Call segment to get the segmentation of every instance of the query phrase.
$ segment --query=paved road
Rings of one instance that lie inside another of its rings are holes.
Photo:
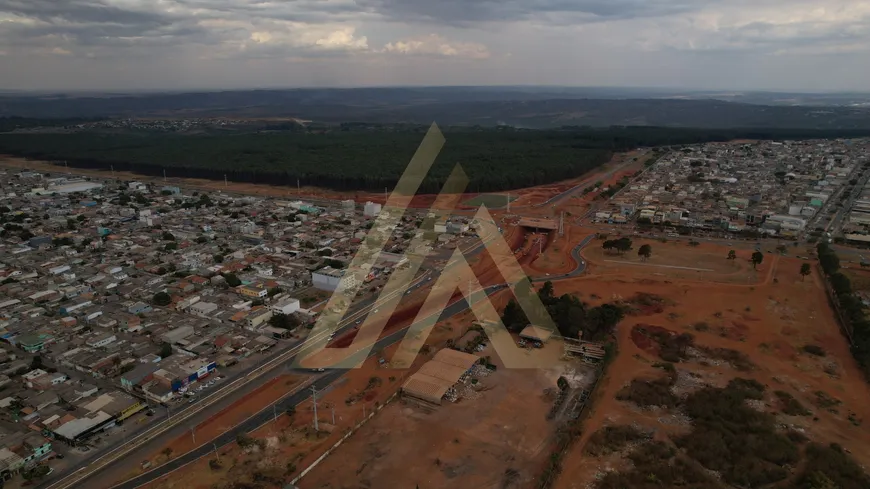
[[[157,414],[168,418],[160,423],[168,422],[172,424],[168,427],[162,424],[153,424],[129,435],[124,439],[118,440],[109,447],[102,449],[93,457],[84,459],[60,474],[63,478],[45,481],[41,487],[48,488],[67,488],[90,478],[107,468],[127,460],[135,454],[152,453],[164,445],[166,440],[175,438],[225,409],[233,403],[248,395],[265,382],[273,378],[272,371],[287,359],[292,360],[303,346],[303,342],[299,341],[268,357],[258,364],[241,371],[216,388],[200,395],[197,402],[193,404],[186,403],[172,406],[166,409],[158,409]],[[353,305],[337,333],[346,332],[373,308],[377,298],[371,297]],[[432,275],[432,271],[427,271],[416,279],[408,289],[415,290],[427,283],[426,279]],[[105,461],[105,466],[94,469],[97,464],[102,462],[108,457],[118,456],[128,446],[131,451],[116,460],[109,459]],[[225,390],[233,383],[240,384],[229,391]],[[93,470],[90,474],[78,474],[87,469]],[[389,300],[385,297],[380,300]]]
[[[187,464],[195,461],[213,451],[213,445],[209,444],[193,450],[151,471],[113,487],[113,489],[133,489],[157,479]],[[217,446],[222,446],[235,440],[238,435],[249,432],[267,422],[273,415],[273,411],[267,405],[262,412],[218,437],[214,442]],[[576,261],[576,268],[565,275],[537,277],[530,280],[536,283],[568,279],[581,275],[586,269],[585,260],[580,256],[580,252],[595,236],[590,235],[576,245],[572,252],[572,256]],[[277,409],[283,412],[289,407],[298,405],[310,398],[311,392],[308,388],[292,395],[278,403]],[[377,341],[371,352],[382,350],[402,340],[406,332],[407,326]],[[331,370],[318,377],[313,384],[318,390],[322,390],[344,375],[345,370]],[[464,298],[451,304],[440,313],[439,322],[465,311],[470,307]],[[507,288],[508,284],[495,284],[484,289],[488,296]],[[286,364],[290,366],[294,360],[290,359]],[[479,252],[482,247],[474,250]]]

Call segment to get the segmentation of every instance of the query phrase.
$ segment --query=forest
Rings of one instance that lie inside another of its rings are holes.
[[[0,153],[59,162],[66,161],[69,166],[127,171],[154,176],[184,177],[223,180],[225,174],[230,181],[294,186],[298,184],[342,190],[381,190],[394,186],[423,137],[426,127],[408,125],[399,130],[394,126],[354,128],[349,124],[325,131],[248,132],[228,134],[173,134],[130,131],[120,132],[81,131],[72,133],[30,133],[0,134]],[[500,191],[550,183],[579,176],[609,161],[614,152],[643,147],[687,144],[738,139],[795,139],[860,136],[860,131],[771,130],[714,130],[644,127],[623,127],[603,128],[571,127],[549,130],[523,130],[505,127],[497,128],[444,128],[446,144],[418,193],[438,193],[455,163],[460,163],[469,177],[468,192]]]

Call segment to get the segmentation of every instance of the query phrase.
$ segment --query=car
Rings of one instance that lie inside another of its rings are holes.
[[[56,456],[57,459],[63,459],[66,457],[61,453],[57,453]]]
[[[198,400],[196,398],[192,398],[187,402],[190,404],[194,403]]]

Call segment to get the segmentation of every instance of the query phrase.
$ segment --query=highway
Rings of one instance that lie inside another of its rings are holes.
[[[92,477],[102,470],[135,454],[150,454],[160,448],[167,439],[173,439],[224,409],[243,396],[251,392],[262,383],[257,380],[279,367],[291,364],[307,344],[307,339],[274,356],[262,364],[240,373],[216,390],[210,392],[193,405],[183,404],[179,413],[173,414],[178,407],[167,410],[167,418],[128,438],[100,451],[96,458],[85,459],[59,475],[66,475],[62,479],[45,481],[39,489],[69,489]],[[350,313],[343,319],[335,333],[339,335],[349,331],[371,311],[386,303],[396,296],[415,290],[427,284],[429,279],[441,272],[426,270],[406,288],[393,293],[368,298],[352,305]],[[467,256],[472,256],[482,251],[486,243],[495,237],[489,236],[462,251]],[[328,336],[329,332],[324,331],[317,338]],[[150,472],[162,470],[161,465]]]
[[[205,456],[212,452],[215,445],[219,447],[234,441],[239,434],[247,433],[267,422],[273,415],[272,405],[265,407],[256,415],[218,437],[213,443],[206,444],[152,470],[118,485],[112,487],[112,489],[134,489],[157,479]],[[562,280],[582,275],[586,268],[585,260],[580,256],[581,250],[595,237],[591,234],[574,247],[572,255],[576,262],[575,270],[563,275],[537,277],[530,280],[535,283]],[[311,393],[309,389],[302,389],[277,403],[277,410],[284,412],[288,407],[297,405],[309,399]],[[446,307],[439,315],[439,322],[470,309],[465,298],[461,298]],[[345,370],[329,370],[319,376],[312,384],[320,391],[344,375]],[[402,340],[409,325],[377,341],[371,352],[382,350]],[[484,289],[488,296],[508,287],[505,283],[489,286]],[[482,249],[482,244],[472,249],[472,253]],[[290,358],[285,361],[289,365],[294,359]],[[422,286],[419,282],[416,287]]]
[[[200,423],[196,418],[206,419],[222,410],[234,402],[240,397],[254,390],[260,384],[253,382],[295,358],[304,346],[305,342],[301,341],[290,348],[268,359],[263,363],[238,374],[231,380],[205,395],[192,405],[186,404],[166,409],[167,418],[124,440],[120,440],[110,447],[101,451],[96,459],[86,459],[72,467],[65,478],[43,486],[48,489],[66,489],[72,487],[94,475],[100,470],[140,450],[150,445],[161,446],[161,439],[168,433],[174,438]],[[362,318],[376,306],[388,301],[393,295],[404,293],[399,290],[395,294],[377,298],[372,297],[353,305],[351,309],[353,312],[346,316],[336,334],[350,330],[356,321]],[[415,290],[424,285],[433,272],[426,271],[412,282],[408,290]],[[326,336],[329,332],[325,332],[320,336]]]

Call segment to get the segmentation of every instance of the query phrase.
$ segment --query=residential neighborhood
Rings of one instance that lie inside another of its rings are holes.
[[[659,159],[616,192],[607,205],[592,216],[596,222],[612,224],[629,223],[670,226],[677,228],[749,234],[794,239],[810,235],[819,238],[827,232],[841,232],[840,225],[845,221],[849,229],[858,224],[867,235],[866,196],[864,191],[850,199],[853,188],[862,189],[870,173],[867,167],[870,162],[870,139],[838,140],[758,141],[740,143],[712,143],[690,146],[663,154]],[[856,207],[850,209],[853,200]],[[595,189],[603,192],[610,189]]]
[[[357,280],[346,268],[382,209],[380,204],[335,201],[333,205],[185,191],[177,187],[112,180],[103,181],[28,171],[0,173],[0,391],[0,478],[42,470],[41,460],[81,457],[110,446],[107,440],[127,436],[156,420],[176,414],[267,357],[300,344],[337,286]],[[426,215],[408,212],[394,229],[384,229],[385,249],[360,282],[363,297],[375,297],[393,271],[407,263],[404,253]],[[465,218],[453,218],[447,234],[437,237],[436,245],[448,251],[475,234]]]

